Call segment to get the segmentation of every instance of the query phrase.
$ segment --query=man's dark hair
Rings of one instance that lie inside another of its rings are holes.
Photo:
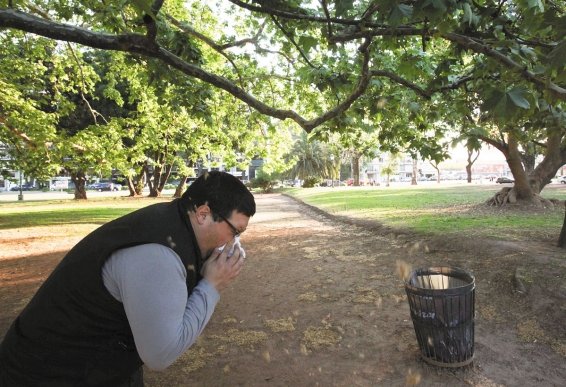
[[[213,214],[213,219],[217,222],[219,215],[226,218],[230,217],[233,209],[249,217],[253,216],[256,211],[256,207],[254,197],[244,184],[237,178],[229,173],[217,171],[206,172],[194,181],[183,195],[181,199],[185,204],[189,211],[195,211],[196,208],[204,204],[208,204]]]

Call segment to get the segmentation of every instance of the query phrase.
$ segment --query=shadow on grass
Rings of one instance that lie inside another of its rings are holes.
[[[0,218],[0,229],[13,229],[40,226],[68,225],[73,224],[102,224],[133,211],[133,208],[76,208],[72,209],[60,209],[52,211],[39,211],[23,213],[13,213],[3,214]]]

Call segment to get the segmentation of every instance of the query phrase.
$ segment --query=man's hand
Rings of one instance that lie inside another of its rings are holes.
[[[223,290],[232,280],[238,276],[243,266],[245,258],[242,256],[240,248],[235,248],[232,255],[229,258],[228,255],[233,246],[236,242],[233,240],[226,245],[222,251],[215,249],[214,251],[206,261],[202,269],[202,275],[219,291]]]

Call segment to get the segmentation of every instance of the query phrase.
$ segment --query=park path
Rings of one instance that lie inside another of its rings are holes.
[[[258,210],[242,239],[248,258],[243,273],[223,294],[214,316],[196,345],[164,373],[146,372],[147,386],[375,386],[402,386],[422,381],[426,385],[472,385],[481,382],[492,383],[472,367],[462,372],[443,372],[424,364],[420,358],[402,282],[395,273],[395,260],[418,259],[420,264],[431,264],[426,257],[412,257],[406,241],[393,235],[385,236],[360,227],[336,221],[283,195],[257,195]]]
[[[225,290],[213,318],[199,342],[171,368],[164,373],[147,373],[146,378],[149,386],[211,385],[215,386],[240,385],[370,385],[382,378],[395,379],[400,384],[408,370],[406,359],[415,362],[416,352],[408,344],[395,342],[392,338],[410,336],[412,327],[408,320],[408,308],[403,302],[403,288],[394,275],[390,262],[380,262],[380,256],[391,254],[396,247],[386,238],[368,234],[352,226],[332,222],[313,210],[285,196],[275,194],[256,196],[257,211],[242,239],[248,258],[243,272],[231,287]],[[384,360],[391,357],[391,351],[400,354],[398,365]]]
[[[512,293],[510,271],[522,264],[532,276],[549,266],[551,247],[532,252],[516,250],[515,244],[506,243],[495,249],[485,240],[470,240],[467,245],[461,243],[461,234],[453,243],[433,245],[431,240],[415,241],[410,234],[388,231],[374,224],[335,218],[280,194],[256,195],[258,210],[241,239],[249,256],[241,276],[223,293],[215,314],[196,345],[164,372],[146,372],[147,387],[204,386],[400,386],[419,384],[425,386],[561,386],[566,379],[563,292],[551,300],[545,288],[534,286],[528,296]],[[402,282],[395,272],[396,260],[403,260],[417,267],[448,265],[470,269],[476,276],[476,347],[474,364],[464,369],[452,370],[428,366],[420,358]],[[0,337],[37,288],[80,235],[60,226],[1,230],[0,239],[4,253],[0,255]],[[561,274],[540,272],[545,284],[561,286]]]

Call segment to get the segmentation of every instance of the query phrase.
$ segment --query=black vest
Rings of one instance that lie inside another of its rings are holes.
[[[182,203],[178,199],[168,203],[159,203],[136,211],[103,225],[81,240],[62,260],[12,325],[0,346],[0,367],[13,379],[16,386],[112,386],[124,381],[143,364],[135,347],[132,334],[122,303],[117,301],[105,288],[102,277],[102,267],[111,254],[118,249],[148,243],[157,243],[171,248],[178,254],[187,270],[187,286],[189,295],[200,279],[200,271],[202,260],[187,213]]]

